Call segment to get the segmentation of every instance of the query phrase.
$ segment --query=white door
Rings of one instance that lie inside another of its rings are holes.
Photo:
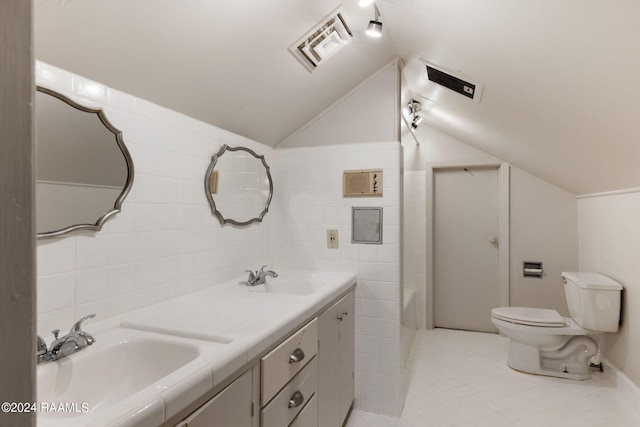
[[[499,305],[498,224],[498,168],[458,168],[434,170],[434,267],[434,323],[436,327],[489,332],[498,332],[490,320],[490,310]]]

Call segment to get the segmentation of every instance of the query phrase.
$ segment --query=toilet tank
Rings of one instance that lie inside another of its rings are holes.
[[[582,327],[589,330],[603,332],[617,332],[619,324],[621,292],[623,288],[621,284],[608,277],[598,273],[574,272],[562,272],[565,293],[571,318]]]

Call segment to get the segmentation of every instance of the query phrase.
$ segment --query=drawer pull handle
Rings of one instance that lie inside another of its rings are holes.
[[[292,353],[290,356],[289,361],[290,365],[292,363],[297,363],[301,361],[305,358],[305,354],[301,348],[296,348]]]
[[[294,392],[290,399],[288,404],[288,408],[295,408],[303,404],[304,402],[304,398],[303,394],[299,391],[295,391],[297,392]]]

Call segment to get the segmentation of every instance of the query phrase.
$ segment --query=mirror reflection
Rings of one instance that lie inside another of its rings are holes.
[[[229,223],[236,225],[246,225],[256,222],[260,222],[267,212],[273,193],[273,184],[269,168],[264,157],[245,147],[230,147],[224,144],[219,152],[213,156],[205,178],[205,191],[214,215],[216,215],[222,224]]]
[[[123,141],[121,132],[108,121],[102,110],[85,107],[58,93],[47,88],[37,87],[35,106],[37,172],[36,187],[36,224],[38,237],[48,237],[60,235],[78,229],[100,230],[108,217],[120,211],[121,205],[131,187],[133,178],[133,162]]]

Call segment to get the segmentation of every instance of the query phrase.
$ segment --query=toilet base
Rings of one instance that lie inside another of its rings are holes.
[[[568,340],[560,349],[549,351],[540,350],[538,346],[527,344],[510,339],[509,346],[509,352],[507,364],[513,369],[523,372],[575,380],[585,380],[590,378],[590,372],[589,368],[590,358],[597,353],[597,343],[588,336],[575,336]]]

